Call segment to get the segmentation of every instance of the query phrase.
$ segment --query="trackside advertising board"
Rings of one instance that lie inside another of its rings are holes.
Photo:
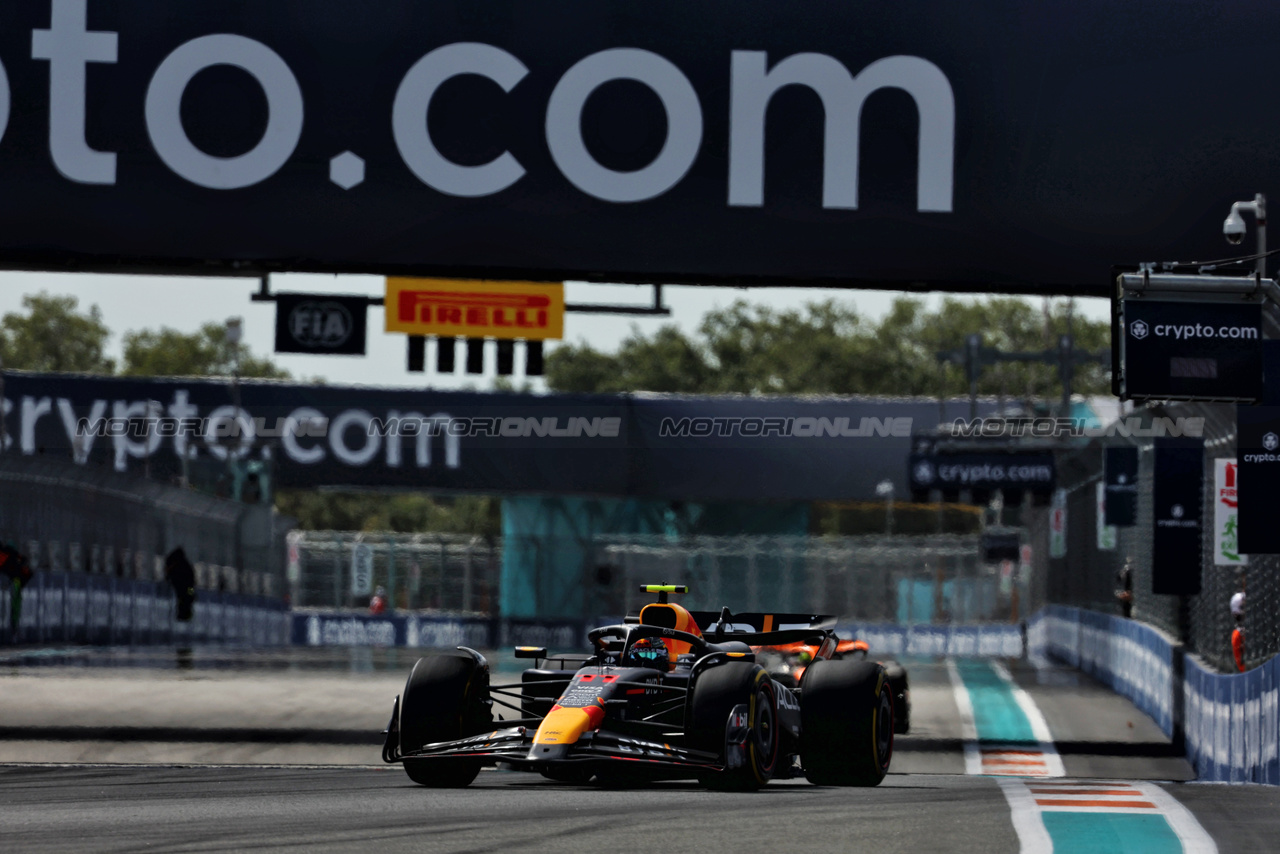
[[[1109,526],[1133,526],[1136,522],[1139,457],[1137,448],[1132,446],[1115,446],[1104,448],[1104,472],[1106,489],[1105,504],[1105,523]]]
[[[332,486],[666,498],[704,501],[871,499],[879,482],[889,478],[904,495],[913,424],[934,423],[940,413],[937,401],[854,398],[752,398],[634,395],[501,394],[243,381],[235,388],[226,380],[83,377],[9,371],[4,376],[4,455],[39,456],[167,479],[183,475],[183,460],[200,470],[225,471],[230,458],[267,464],[276,485],[297,488]],[[943,414],[955,419],[968,409],[967,401],[949,401]]]
[[[937,489],[947,491],[966,489],[990,490],[994,489],[1019,490],[1047,493],[1053,489],[1056,471],[1053,454],[1048,452],[998,453],[913,454],[909,461],[911,487],[915,490]]]
[[[385,331],[421,335],[485,337],[538,340],[563,338],[565,306],[563,283],[501,282],[467,280],[421,279],[389,277],[386,282],[385,313]]]
[[[1257,0],[1212,6],[1151,0],[920,0],[912,3],[796,2],[789,0],[484,0],[271,0],[8,0],[0,12],[0,266],[251,274],[276,269],[546,280],[825,284],[1106,295],[1111,264],[1221,255],[1220,223],[1231,201],[1279,183],[1280,110],[1257,110],[1254,80],[1270,79],[1272,47],[1280,40],[1280,5]]]
[[[1198,302],[1126,298],[1123,302],[1123,323],[1112,334],[1118,337],[1123,363],[1120,391],[1121,399],[1169,399],[1258,400],[1263,390],[1261,305],[1257,302]]]
[[[1201,559],[1203,468],[1204,440],[1180,438],[1157,438],[1155,442],[1153,493],[1153,516],[1152,593],[1195,596],[1201,589]]]
[[[1280,481],[1280,406],[1241,406],[1236,407],[1238,431],[1237,439],[1239,547],[1244,554],[1280,554],[1280,489],[1276,489]]]

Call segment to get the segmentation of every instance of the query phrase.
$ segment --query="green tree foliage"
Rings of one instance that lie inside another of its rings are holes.
[[[807,305],[803,310],[778,311],[740,301],[708,314],[693,337],[668,324],[647,337],[635,329],[614,354],[600,352],[583,343],[559,347],[547,357],[547,384],[554,390],[572,392],[656,391],[660,392],[774,394],[959,395],[969,391],[962,367],[937,361],[939,351],[961,350],[969,333],[981,333],[984,346],[1007,352],[1031,352],[1057,347],[1058,337],[1071,330],[1077,350],[1100,351],[1110,345],[1108,324],[1072,316],[1069,302],[1039,305],[1021,298],[945,299],[936,310],[928,310],[923,301],[902,296],[877,323],[861,317],[853,307],[832,300]],[[1024,398],[1051,397],[1060,393],[1056,364],[1005,363],[984,370],[978,392]],[[1109,374],[1099,365],[1077,367],[1072,390],[1089,395],[1109,391]]]
[[[487,496],[459,496],[455,498],[440,498],[408,493],[393,494],[337,492],[305,490],[283,490],[276,496],[276,507],[281,513],[298,519],[300,528],[308,530],[337,530],[390,531],[406,533],[430,532],[463,533],[497,536],[501,528],[498,499]]]
[[[128,376],[232,376],[237,369],[236,358],[238,352],[238,372],[241,377],[276,379],[289,378],[289,373],[275,365],[270,358],[254,356],[243,342],[233,349],[225,340],[225,328],[220,322],[205,323],[196,333],[185,333],[166,327],[155,330],[128,331],[124,337],[122,374]]]
[[[105,345],[111,335],[96,304],[86,312],[78,311],[78,299],[71,296],[54,296],[43,293],[23,297],[24,313],[8,312],[0,322],[0,356],[4,368],[48,372],[113,373],[114,362],[105,356]]]

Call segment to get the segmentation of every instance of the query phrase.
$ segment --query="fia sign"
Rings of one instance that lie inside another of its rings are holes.
[[[321,294],[290,293],[276,295],[277,310],[275,352],[290,353],[347,355],[364,355],[366,347],[366,312],[368,301],[366,297],[336,296]]]

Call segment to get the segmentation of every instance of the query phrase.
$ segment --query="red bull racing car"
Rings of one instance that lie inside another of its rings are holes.
[[[383,750],[384,761],[401,763],[411,780],[428,787],[466,787],[484,766],[501,763],[563,781],[611,785],[666,779],[696,779],[711,789],[757,789],[773,779],[801,775],[817,785],[874,786],[883,780],[892,758],[894,702],[884,667],[876,661],[821,657],[823,651],[837,649],[833,618],[817,616],[692,612],[669,600],[669,594],[688,592],[682,585],[647,585],[641,590],[659,595],[633,619],[589,631],[590,654],[552,657],[542,648],[517,648],[517,656],[537,659],[517,685],[491,685],[488,661],[478,652],[465,648],[424,656],[414,666],[402,694],[396,699]],[[802,642],[815,646],[819,652],[793,687],[775,678],[758,662],[756,649]],[[743,624],[763,631],[738,631]]]

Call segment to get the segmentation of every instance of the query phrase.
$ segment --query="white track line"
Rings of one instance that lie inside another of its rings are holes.
[[[987,775],[1047,777],[1061,777],[1065,775],[1065,768],[1053,742],[1052,735],[1046,721],[1031,697],[1014,682],[1007,668],[997,662],[988,662],[994,672],[1008,687],[1015,701],[1028,720],[1033,735],[1038,743],[1038,751],[1023,744],[979,744],[972,699],[953,660],[947,659],[947,669],[959,715],[965,755],[965,773],[972,776]],[[1008,760],[1002,762],[1002,753]]]
[[[1183,854],[1219,854],[1216,844],[1186,807],[1154,783],[1134,781],[1070,781],[1056,780],[1051,783],[1016,779],[998,779],[999,784],[1011,809],[1011,820],[1019,839],[1021,854],[1053,854],[1054,845],[1041,817],[1045,813],[1133,814],[1162,815],[1179,840]],[[1081,799],[1118,801],[1115,806],[1076,807],[1040,803],[1053,799],[1054,795],[1032,794],[1031,787],[1052,787],[1065,789],[1125,790],[1132,793],[1120,796],[1095,794],[1081,795]],[[1139,808],[1125,804],[1139,798],[1155,806],[1151,807]]]
[[[983,774],[981,753],[979,747],[973,708],[970,696],[964,684],[953,659],[948,658],[946,663],[948,674],[952,684],[955,702],[958,708],[962,738],[964,743],[965,775],[978,776]]]
[[[1026,691],[1016,684],[1007,668],[1001,663],[993,660],[989,663],[994,671],[1009,687],[1015,700],[1029,721],[1033,734],[1040,743],[1040,748],[1045,760],[1048,771],[1047,776],[1054,777],[1065,777],[1065,769],[1060,756],[1057,752],[1049,726],[1034,701]]]
[[[1040,817],[1040,812],[1030,791],[1021,781],[1010,779],[997,779],[999,784],[1010,806],[1012,823],[1019,840],[1021,854],[1052,854],[1054,846],[1048,831]]]

